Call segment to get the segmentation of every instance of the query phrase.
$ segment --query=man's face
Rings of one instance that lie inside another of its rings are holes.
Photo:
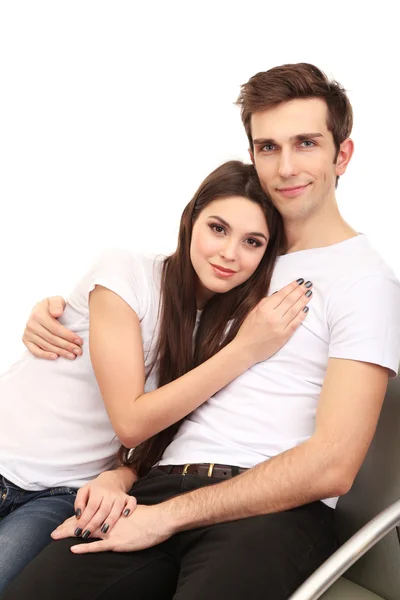
[[[278,106],[252,115],[251,126],[254,150],[251,154],[262,186],[286,221],[303,219],[320,210],[334,199],[336,176],[344,173],[346,166],[341,166],[341,152],[338,162],[334,165],[335,149],[332,133],[327,129],[327,106],[321,98],[291,100]]]

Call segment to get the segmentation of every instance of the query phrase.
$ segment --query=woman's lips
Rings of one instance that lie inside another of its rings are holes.
[[[237,272],[230,269],[227,269],[211,263],[210,264],[215,274],[220,277],[227,278],[228,278],[232,276]]]

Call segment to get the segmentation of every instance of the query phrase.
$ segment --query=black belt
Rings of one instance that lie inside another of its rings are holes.
[[[220,479],[229,479],[246,471],[249,469],[235,466],[225,465],[210,463],[204,463],[200,464],[172,465],[161,465],[155,468],[163,471],[169,474],[178,474],[182,475],[191,474],[203,477],[210,477]]]

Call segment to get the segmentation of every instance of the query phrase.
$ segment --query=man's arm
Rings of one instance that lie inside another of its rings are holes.
[[[362,463],[374,434],[387,386],[388,376],[387,369],[370,363],[330,358],[317,412],[315,433],[309,440],[251,469],[245,473],[215,486],[206,487],[177,497],[158,505],[171,529],[172,534],[188,529],[264,514],[282,511],[317,500],[345,494],[349,490]]]
[[[83,353],[82,349],[83,341],[81,337],[66,328],[57,320],[63,313],[65,309],[65,299],[61,296],[52,296],[41,301],[34,306],[30,315],[23,334],[22,341],[31,354],[40,359],[55,360],[60,356],[72,360]]]
[[[349,490],[362,463],[375,431],[389,378],[387,369],[374,364],[342,359],[330,358],[317,412],[315,433],[309,440],[269,460],[230,480],[180,495],[162,503],[150,506],[138,506],[128,518],[117,522],[110,534],[104,534],[99,530],[92,535],[101,539],[90,544],[74,546],[70,549],[78,554],[108,551],[134,551],[150,547],[160,543],[178,532],[223,522],[286,510],[313,501],[344,494]],[[64,523],[61,537],[72,536],[76,523],[74,518]]]

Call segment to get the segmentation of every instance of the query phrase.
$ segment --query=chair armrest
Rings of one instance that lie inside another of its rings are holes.
[[[400,523],[400,498],[376,516],[364,526],[346,542],[328,559],[290,596],[289,600],[316,600],[353,564],[397,525]]]

